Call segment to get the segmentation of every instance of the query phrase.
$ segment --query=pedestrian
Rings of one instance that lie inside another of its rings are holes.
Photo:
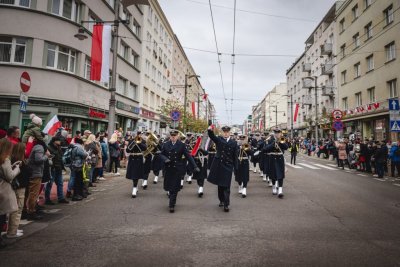
[[[95,187],[94,183],[96,179],[96,175],[95,171],[99,161],[99,157],[101,154],[101,149],[100,145],[96,140],[96,138],[94,134],[90,134],[84,144],[85,151],[87,152],[90,158],[89,165],[88,163],[88,168],[90,168],[89,173],[89,187]]]
[[[11,142],[6,138],[2,138],[0,141],[0,226],[6,225],[6,218],[7,214],[13,213],[18,210],[18,205],[16,195],[13,189],[11,184],[14,179],[20,172],[20,168],[19,166],[21,162],[17,162],[13,165],[10,158],[12,153],[13,146]],[[6,247],[6,244],[0,234],[0,248]]]
[[[179,140],[179,132],[176,130],[170,130],[170,140],[164,144],[161,154],[165,165],[164,172],[164,190],[168,192],[169,196],[169,209],[170,213],[174,213],[178,193],[181,189],[181,181],[185,175],[186,171],[186,166],[184,158],[192,165],[195,171],[199,172],[200,170],[196,165],[193,158],[189,153],[187,149],[185,144]]]
[[[109,172],[113,172],[115,174],[113,175],[119,176],[118,170],[120,154],[120,148],[118,140],[118,134],[115,132],[114,132],[111,137],[109,143],[108,148],[109,146],[109,157],[110,161],[109,166]]]
[[[21,143],[20,136],[20,128],[16,126],[11,126],[7,131],[7,137],[12,144],[14,145],[19,143],[20,141]]]
[[[83,173],[83,169],[85,162],[85,161],[88,156],[88,155],[84,149],[83,144],[84,144],[82,139],[75,139],[76,142],[73,149],[71,153],[72,162],[71,165],[71,169],[74,174],[74,178],[73,195],[72,200],[75,201],[81,201],[85,196],[84,192]]]
[[[263,149],[268,152],[269,160],[270,158],[269,167],[269,176],[273,183],[272,192],[273,195],[278,195],[279,199],[284,197],[283,190],[283,181],[285,177],[285,164],[284,151],[288,149],[288,145],[284,142],[280,141],[281,136],[281,132],[280,128],[274,128],[274,137],[270,139]]]
[[[13,147],[11,158],[11,164],[18,164],[19,161],[20,173],[13,179],[12,184],[16,197],[18,206],[18,210],[9,214],[9,221],[7,233],[7,238],[15,238],[23,236],[23,230],[19,230],[18,228],[20,224],[21,217],[24,206],[25,194],[26,188],[29,182],[29,170],[26,163],[25,156],[25,145],[22,143],[16,143]]]
[[[76,143],[76,139],[81,139],[81,131],[77,130],[75,133],[75,136],[72,138],[71,143],[71,144],[75,144]]]
[[[297,142],[296,141],[292,141],[291,145],[289,149],[289,150],[291,154],[291,164],[294,165],[292,164],[296,165],[296,160],[297,154],[299,150],[299,146]]]
[[[219,206],[224,208],[224,212],[229,212],[230,198],[230,191],[232,175],[233,171],[238,169],[238,147],[236,142],[230,138],[230,132],[231,128],[228,126],[224,126],[221,128],[222,132],[222,136],[217,137],[213,132],[213,128],[211,125],[208,129],[208,134],[210,138],[216,145],[217,153],[214,159],[208,178],[209,182],[218,186],[218,197],[220,202]]]
[[[42,123],[42,119],[34,114],[32,114],[30,115],[31,123],[28,124],[27,129],[24,133],[22,140],[23,143],[27,143],[30,136],[38,141],[43,141],[44,139],[43,134],[42,136],[40,127],[42,127],[43,121]]]
[[[335,145],[337,146],[338,154],[338,159],[339,159],[338,163],[338,167],[342,167],[343,170],[344,168],[345,162],[347,159],[348,158],[346,149],[346,145],[343,140],[341,140]],[[350,166],[349,167],[350,169]]]
[[[395,169],[397,169],[397,174],[400,174],[400,147],[399,147],[397,142],[393,142],[390,150],[389,157],[389,158],[391,162],[391,176],[393,177],[397,176],[395,174]]]
[[[51,180],[46,184],[45,191],[45,205],[54,205],[50,198],[51,190],[54,182],[56,184],[57,190],[58,203],[66,204],[70,203],[64,198],[63,183],[63,177],[62,172],[64,168],[62,157],[63,157],[62,146],[62,141],[60,137],[57,136],[53,137],[48,146],[48,148],[52,162],[51,171]]]
[[[99,141],[101,149],[101,168],[99,168],[98,172],[99,180],[102,181],[106,180],[104,177],[104,169],[106,168],[106,164],[108,160],[108,148],[107,144],[104,139],[104,135],[100,135],[99,137]]]
[[[239,138],[238,144],[239,148],[238,161],[238,168],[236,172],[235,173],[235,181],[238,183],[239,187],[238,193],[242,195],[242,198],[245,198],[247,195],[247,185],[249,181],[249,167],[250,169],[249,157],[251,153],[251,149],[250,145],[246,142],[246,138],[247,139],[245,135],[240,135]],[[264,175],[268,175],[265,172]]]
[[[143,152],[147,149],[146,144],[144,140],[138,134],[136,137],[130,140],[126,148],[126,152],[128,156],[128,162],[126,174],[126,178],[133,181],[132,194],[132,198],[136,198],[138,191],[138,184],[139,180],[144,178],[144,161]]]
[[[387,159],[387,155],[386,151],[387,151],[386,145],[378,141],[376,143],[377,147],[374,157],[375,159],[376,171],[379,179],[384,177],[385,168],[384,170],[384,164],[386,163]]]

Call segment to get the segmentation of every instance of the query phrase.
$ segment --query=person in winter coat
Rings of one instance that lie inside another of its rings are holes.
[[[7,138],[11,141],[13,145],[17,144],[21,142],[20,137],[20,128],[16,126],[11,126],[7,131]]]
[[[30,118],[32,122],[28,124],[27,130],[24,133],[22,140],[23,143],[27,143],[30,136],[31,137],[32,137],[38,141],[43,141],[44,139],[41,133],[41,129],[40,128],[42,125],[43,124],[42,119],[34,114],[32,114],[31,113]]]
[[[71,154],[72,160],[71,169],[74,173],[74,193],[72,199],[74,201],[78,201],[82,200],[85,196],[83,190],[84,190],[83,175],[83,166],[88,155],[85,151],[83,147],[83,140],[81,139],[76,139],[75,147],[72,150]]]
[[[46,184],[45,193],[45,205],[54,205],[50,198],[50,195],[53,183],[56,183],[57,189],[58,203],[62,203],[66,204],[70,202],[64,198],[63,189],[63,180],[62,171],[64,168],[62,157],[63,157],[62,144],[62,139],[56,136],[52,138],[49,144],[48,149],[52,158],[51,175],[51,180]]]
[[[0,226],[4,225],[6,221],[6,214],[14,212],[18,209],[17,201],[16,196],[13,190],[12,191],[11,183],[16,176],[20,173],[19,163],[12,165],[10,158],[12,151],[12,144],[7,138],[2,138],[0,141],[0,185],[2,189],[0,192]],[[5,247],[5,244],[0,234],[0,248]]]
[[[389,154],[389,158],[391,161],[391,176],[394,177],[395,177],[395,168],[397,169],[397,173],[400,174],[400,148],[397,142],[393,142]]]
[[[48,150],[42,145],[44,144],[34,141],[34,145],[28,159],[28,164],[32,171],[29,183],[28,196],[26,203],[27,209],[27,215],[28,219],[33,220],[41,219],[41,216],[36,213],[36,202],[40,192],[41,185],[44,169],[45,161],[47,161],[50,154]]]
[[[120,146],[118,140],[118,134],[114,132],[110,139],[109,144],[109,155],[110,157],[109,172],[113,172],[115,174],[113,175],[119,176],[118,170],[120,154]]]
[[[379,179],[384,177],[384,164],[386,163],[387,159],[387,149],[386,145],[383,144],[378,141],[377,142],[377,148],[375,152],[374,158],[375,158],[376,171]]]
[[[104,175],[104,169],[108,160],[108,148],[107,144],[104,139],[106,138],[104,136],[100,136],[99,141],[100,139],[101,152],[102,156],[101,161],[102,159],[102,167],[103,168],[99,169],[99,180],[101,181],[105,180]]]
[[[338,159],[339,159],[338,163],[338,167],[342,167],[343,170],[344,168],[344,166],[347,159],[348,158],[346,148],[346,144],[341,139],[336,145],[338,152]]]

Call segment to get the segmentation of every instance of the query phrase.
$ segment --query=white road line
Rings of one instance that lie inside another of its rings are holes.
[[[358,174],[356,175],[366,177],[367,175],[362,174]]]
[[[339,167],[337,165],[333,164],[326,164],[329,166],[334,167]]]
[[[316,164],[314,163],[313,165],[324,168],[330,170],[337,170],[337,169],[330,167],[320,164]]]
[[[296,165],[294,165],[287,163],[286,162],[286,166],[289,166],[296,169],[302,169],[304,168]]]
[[[315,167],[314,166],[304,163],[298,163],[298,164],[311,169],[321,169],[317,167]]]
[[[399,186],[400,188],[400,184],[395,183],[392,185]]]
[[[378,178],[372,178],[374,179],[381,182],[385,182],[385,180]]]

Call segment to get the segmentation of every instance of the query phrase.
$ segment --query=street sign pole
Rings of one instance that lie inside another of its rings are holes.
[[[28,72],[24,72],[21,74],[20,81],[20,86],[21,90],[20,95],[20,105],[18,117],[18,127],[22,130],[23,125],[22,124],[23,113],[27,111],[28,97],[27,93],[29,92],[31,85],[31,80],[30,76]]]

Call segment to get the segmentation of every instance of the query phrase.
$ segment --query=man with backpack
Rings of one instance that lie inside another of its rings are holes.
[[[397,173],[400,174],[400,147],[399,147],[397,142],[393,142],[390,150],[389,157],[391,161],[391,176],[394,177],[395,177],[395,168],[397,168]]]

